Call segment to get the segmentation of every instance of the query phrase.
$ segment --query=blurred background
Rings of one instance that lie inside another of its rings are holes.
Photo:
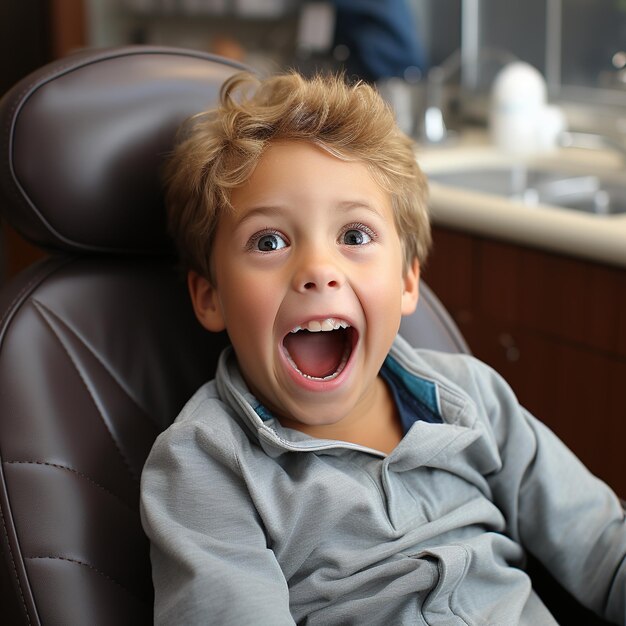
[[[262,73],[293,66],[306,73],[319,69],[344,69],[348,74],[377,84],[396,109],[401,125],[417,138],[436,142],[451,127],[485,123],[489,90],[496,73],[514,58],[528,62],[541,72],[547,84],[549,99],[565,110],[570,127],[612,135],[626,133],[623,112],[626,108],[626,0],[444,0],[4,0],[0,5],[0,94],[36,67],[85,47],[105,47],[138,43],[164,44],[206,50],[244,61]],[[32,252],[15,242],[11,233],[5,233],[0,275],[8,276],[25,263]],[[436,114],[429,127],[424,128],[424,112],[433,104]],[[442,132],[440,115],[445,115],[445,128]]]

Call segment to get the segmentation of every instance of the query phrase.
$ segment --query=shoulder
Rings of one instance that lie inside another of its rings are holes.
[[[400,358],[404,366],[418,376],[431,380],[439,389],[440,393],[457,398],[457,402],[467,398],[481,407],[488,408],[503,402],[517,404],[517,400],[508,384],[494,369],[471,355],[458,353],[450,353],[413,347],[401,337],[398,337],[392,349],[392,356]]]
[[[526,420],[525,413],[512,389],[500,374],[488,365],[471,355],[449,353],[415,348],[402,341],[394,346],[396,356],[400,354],[407,367],[417,375],[431,381],[436,388],[444,421],[469,426],[479,423],[500,442],[507,436],[514,424],[522,425]]]
[[[508,396],[512,394],[511,388],[502,376],[490,366],[471,355],[447,353],[429,350],[415,349],[414,353],[416,361],[434,374],[439,384],[443,386],[454,386],[474,399],[482,402],[492,400],[503,395]]]
[[[184,406],[172,424],[157,436],[149,455],[144,470],[155,467],[173,468],[180,465],[181,459],[188,468],[201,459],[208,463],[212,458],[219,463],[236,466],[240,448],[247,443],[247,438],[233,409],[220,399],[214,381],[210,381],[201,386]]]

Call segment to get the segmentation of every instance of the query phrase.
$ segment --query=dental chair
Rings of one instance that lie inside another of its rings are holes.
[[[148,543],[142,531],[138,509],[140,470],[155,438],[172,421],[191,394],[212,375],[226,336],[209,334],[196,323],[166,232],[159,171],[173,143],[176,129],[183,119],[215,102],[222,82],[242,66],[202,52],[141,46],[78,53],[45,66],[16,85],[0,102],[0,207],[3,220],[48,254],[0,288],[0,624],[116,625],[151,624],[153,599]],[[414,345],[468,353],[468,347],[451,319],[427,286],[423,284],[417,313],[403,322],[402,332]]]

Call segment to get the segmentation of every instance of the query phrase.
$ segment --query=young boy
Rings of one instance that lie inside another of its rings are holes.
[[[425,180],[416,163],[411,142],[396,129],[391,112],[366,84],[347,86],[338,78],[305,79],[291,73],[260,82],[239,74],[224,86],[220,107],[191,119],[169,165],[167,200],[172,231],[188,273],[189,290],[198,321],[211,332],[226,329],[233,346],[222,354],[215,380],[201,387],[153,448],[142,477],[142,519],[151,543],[157,624],[395,624],[555,624],[522,569],[528,549],[584,604],[622,624],[626,615],[626,526],[620,502],[604,484],[592,477],[552,433],[520,407],[510,389],[493,371],[470,357],[413,349],[397,335],[401,316],[412,313],[418,300],[419,272],[430,246]]]

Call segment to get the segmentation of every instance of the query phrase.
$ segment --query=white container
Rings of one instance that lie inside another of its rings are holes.
[[[513,62],[502,69],[494,80],[491,97],[490,126],[492,141],[498,149],[511,154],[526,155],[542,149],[540,129],[546,108],[547,90],[544,78],[537,69],[524,62]]]

